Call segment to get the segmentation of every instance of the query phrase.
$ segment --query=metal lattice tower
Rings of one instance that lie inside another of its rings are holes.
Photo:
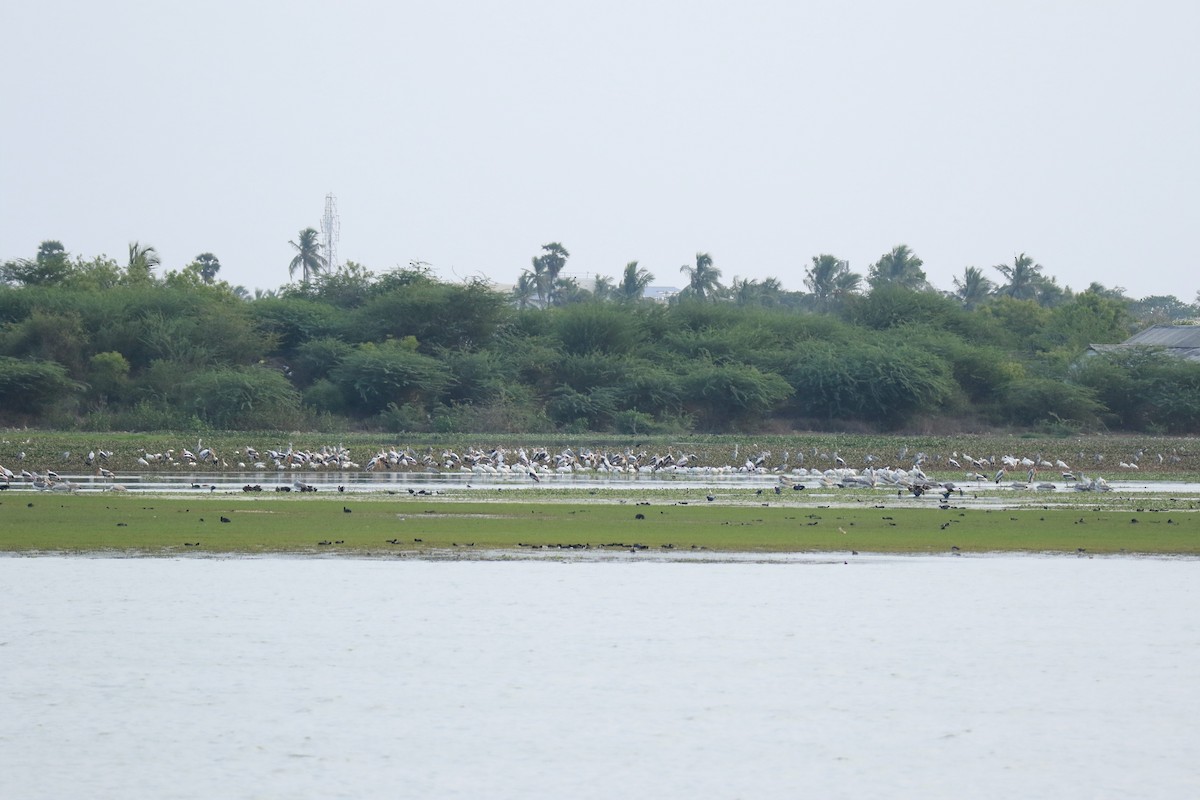
[[[332,273],[338,269],[337,256],[337,249],[340,236],[340,218],[337,211],[336,197],[330,192],[325,199],[325,209],[321,224],[321,229],[323,236],[323,245],[327,271]]]

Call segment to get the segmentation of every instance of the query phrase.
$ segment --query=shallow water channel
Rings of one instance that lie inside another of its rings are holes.
[[[901,487],[881,483],[875,490],[851,486],[844,488],[823,486],[819,475],[800,476],[718,471],[636,474],[587,472],[546,474],[535,480],[520,472],[499,473],[450,471],[350,472],[296,470],[292,471],[211,471],[151,472],[124,474],[112,480],[93,475],[61,473],[58,478],[78,493],[110,492],[115,485],[128,492],[186,494],[241,491],[248,486],[260,487],[264,493],[296,490],[297,481],[322,492],[362,493],[407,492],[451,493],[463,490],[493,489],[502,490],[576,489],[581,490],[624,489],[658,490],[669,489],[762,490],[766,494],[779,485],[786,494],[798,485],[808,492],[833,497],[879,491],[908,493]],[[964,492],[990,496],[1029,492],[1047,495],[1079,494],[1073,482],[1057,481],[1040,490],[1017,482],[955,482]],[[1181,495],[1200,495],[1200,483],[1114,479],[1107,483],[1112,492],[1131,494],[1166,493]],[[9,484],[9,491],[38,492],[30,482],[17,480]],[[931,476],[934,481],[947,480],[947,476]]]
[[[1195,720],[1200,717],[1200,561],[1185,559],[1041,557],[861,557],[852,561],[808,555],[677,562],[401,561],[295,558],[124,558],[0,557],[0,657],[6,685],[0,724],[0,797],[245,798],[346,797],[533,798],[1200,797]]]

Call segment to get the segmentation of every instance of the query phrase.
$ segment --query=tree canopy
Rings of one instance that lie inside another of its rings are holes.
[[[654,275],[634,261],[585,283],[566,273],[570,252],[558,241],[545,244],[514,290],[501,292],[482,280],[443,282],[421,261],[378,274],[352,261],[328,270],[312,227],[301,231],[289,270],[303,280],[256,296],[221,280],[217,256],[204,251],[181,269],[164,269],[153,247],[133,241],[125,266],[106,257],[74,258],[58,240],[46,240],[31,257],[0,264],[0,423],[100,429],[337,427],[381,430],[444,431],[480,428],[667,433],[832,428],[904,430],[939,418],[961,428],[1010,426],[1071,431],[1092,429],[1197,432],[1200,428],[1200,365],[1149,351],[1086,356],[1089,345],[1119,343],[1144,324],[1200,317],[1200,309],[1171,296],[1130,300],[1122,289],[1094,285],[1079,294],[1060,286],[1024,253],[995,268],[1004,283],[993,283],[979,268],[967,267],[946,293],[929,287],[919,257],[900,244],[871,266],[867,285],[835,254],[813,255],[804,279],[807,292],[788,292],[777,279],[735,278],[727,288],[707,251],[679,269],[688,282],[675,298],[658,303],[643,296]]]

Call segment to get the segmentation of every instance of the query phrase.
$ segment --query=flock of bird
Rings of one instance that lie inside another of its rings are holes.
[[[737,445],[730,461],[722,465],[701,463],[696,453],[669,449],[664,453],[635,452],[631,449],[615,452],[568,448],[553,452],[545,447],[489,448],[469,447],[460,452],[450,449],[419,453],[410,448],[387,447],[376,450],[360,462],[343,445],[321,447],[314,450],[243,447],[225,456],[198,440],[195,450],[185,447],[157,452],[140,450],[135,463],[142,469],[181,468],[250,471],[429,471],[524,476],[533,481],[556,475],[587,473],[602,475],[669,475],[776,474],[782,484],[810,479],[825,487],[900,487],[919,495],[926,491],[961,491],[961,486],[951,481],[931,479],[926,471],[960,470],[966,484],[1003,483],[1011,473],[1025,480],[1011,480],[1009,486],[1052,490],[1057,485],[1041,477],[1050,472],[1078,490],[1107,490],[1107,481],[1077,473],[1065,460],[1026,456],[976,457],[957,450],[946,456],[901,450],[890,465],[871,453],[864,456],[862,466],[851,466],[837,451],[825,452],[815,447],[806,459],[804,451],[786,452],[777,460],[765,449],[740,458]],[[22,480],[42,491],[73,491],[78,486],[50,469],[14,471],[0,464],[0,489]],[[112,482],[117,476],[106,466],[113,457],[111,450],[93,449],[81,461],[99,477]],[[1139,450],[1118,468],[1138,470],[1145,453]],[[1103,463],[1104,455],[1096,454],[1089,460],[1097,467]],[[70,452],[61,453],[63,464],[72,463]],[[1157,463],[1164,464],[1169,458],[1159,453]],[[309,485],[297,480],[301,492]],[[16,458],[25,461],[23,451]]]

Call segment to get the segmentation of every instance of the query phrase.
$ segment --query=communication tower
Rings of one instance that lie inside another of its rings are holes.
[[[340,236],[340,218],[337,211],[336,197],[330,192],[325,199],[325,207],[321,225],[323,240],[324,253],[326,260],[328,273],[336,272],[338,268],[337,257],[337,249]]]

